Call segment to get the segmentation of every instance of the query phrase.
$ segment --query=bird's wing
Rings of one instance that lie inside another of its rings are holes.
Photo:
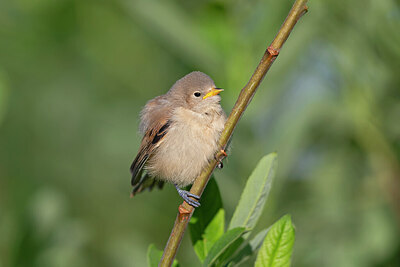
[[[167,118],[163,118],[165,119],[160,120],[149,128],[145,133],[140,146],[139,151],[130,168],[132,176],[131,184],[134,186],[138,184],[141,180],[141,171],[144,166],[146,162],[154,151],[162,142],[165,136],[168,132],[170,126],[170,122]]]

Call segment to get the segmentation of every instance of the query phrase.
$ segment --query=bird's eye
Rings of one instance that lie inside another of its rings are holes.
[[[197,91],[197,92],[194,93],[195,98],[196,97],[200,97],[201,95],[201,93]]]

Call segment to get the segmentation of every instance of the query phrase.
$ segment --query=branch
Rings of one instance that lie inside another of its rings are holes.
[[[272,64],[278,55],[280,50],[293,29],[296,23],[303,14],[307,12],[306,0],[296,0],[293,6],[275,38],[271,44],[267,49],[255,71],[247,84],[241,91],[237,101],[228,118],[223,131],[219,140],[220,150],[224,150],[228,142],[232,135],[236,125],[253,97],[259,85]],[[195,209],[184,201],[179,207],[179,211],[173,228],[166,246],[161,260],[159,266],[171,266],[176,254],[189,221]],[[213,160],[205,170],[196,179],[190,190],[191,193],[201,196],[214,169],[216,168],[218,161],[224,159],[224,155],[221,151],[216,154],[216,160]]]

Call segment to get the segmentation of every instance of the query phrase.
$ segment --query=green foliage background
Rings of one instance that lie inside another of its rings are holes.
[[[166,244],[180,200],[172,185],[161,191],[141,194],[133,199],[129,198],[130,187],[129,166],[139,146],[138,113],[146,101],[167,91],[173,82],[194,69],[209,73],[219,87],[225,88],[222,104],[228,113],[290,8],[293,1],[227,0],[204,1],[106,0],[99,1],[61,0],[15,0],[0,2],[0,266],[145,266],[147,248],[151,242],[161,249]],[[227,214],[230,218],[248,176],[261,156],[272,151],[279,151],[279,169],[264,213],[259,223],[260,230],[271,224],[284,214],[290,213],[297,230],[292,261],[294,266],[398,266],[400,251],[399,220],[393,198],[399,192],[400,124],[400,33],[400,12],[398,0],[311,1],[308,12],[296,27],[236,130],[230,155],[223,170],[215,173]],[[181,266],[192,266],[195,256],[187,233],[178,255]]]

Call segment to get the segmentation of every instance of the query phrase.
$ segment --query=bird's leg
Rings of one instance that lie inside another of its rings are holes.
[[[174,184],[176,189],[177,190],[179,195],[183,198],[184,201],[195,208],[199,207],[200,205],[201,204],[197,201],[198,200],[200,199],[200,196],[195,195],[191,193],[188,191],[184,190],[180,188],[179,188],[177,184]],[[191,198],[193,198],[196,199],[196,200],[194,200]]]
[[[223,167],[222,159],[226,157],[227,157],[227,152],[226,154],[225,150],[221,149],[219,153],[219,154],[223,156],[223,158],[219,157],[218,158],[218,154],[214,156],[216,157],[215,158],[218,162],[217,168],[222,169]]]

